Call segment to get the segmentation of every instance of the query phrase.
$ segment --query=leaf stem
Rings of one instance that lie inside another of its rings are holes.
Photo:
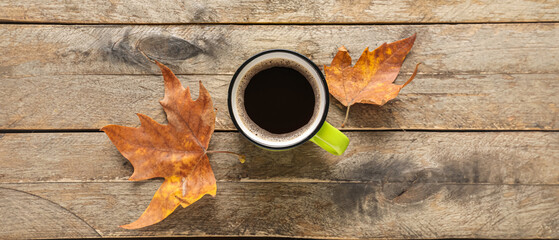
[[[349,110],[351,105],[348,105],[347,108],[345,118],[341,126],[343,128],[345,125],[348,119],[349,114]]]
[[[206,153],[222,153],[231,154],[237,156],[240,162],[243,163],[245,162],[246,158],[246,156],[242,154],[234,153],[236,152],[226,151],[206,151]]]
[[[402,86],[402,88],[409,84],[415,77],[417,73],[419,65],[421,64],[421,62],[417,64],[414,71],[412,75]]]
[[[156,63],[156,61],[152,59],[152,58],[148,56],[139,48],[137,50],[148,60],[153,63]]]

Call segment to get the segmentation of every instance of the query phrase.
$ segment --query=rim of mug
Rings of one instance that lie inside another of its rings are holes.
[[[228,89],[228,95],[227,100],[230,117],[235,126],[243,136],[253,143],[260,147],[273,150],[283,150],[293,148],[302,144],[308,141],[317,134],[323,125],[326,119],[328,113],[329,107],[329,90],[324,75],[320,70],[317,65],[305,56],[297,52],[291,50],[283,49],[271,49],[256,54],[252,56],[241,64],[233,76]],[[236,80],[241,71],[251,62],[255,59],[266,54],[273,53],[276,52],[283,52],[291,54],[296,56],[307,62],[313,69],[319,77],[317,81],[323,83],[321,84],[325,91],[324,103],[325,105],[323,114],[319,118],[318,124],[309,135],[300,141],[290,145],[281,147],[275,147],[262,144],[250,138],[243,130],[240,126],[233,112],[232,107],[232,100],[231,96],[233,91],[233,87]]]

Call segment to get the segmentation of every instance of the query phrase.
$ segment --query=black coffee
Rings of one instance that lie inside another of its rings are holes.
[[[274,134],[280,134],[292,132],[302,127],[308,123],[312,117],[315,104],[315,99],[312,87],[306,78],[295,69],[284,67],[274,67],[264,70],[253,76],[247,86],[244,95],[244,104],[246,112],[252,121],[262,128]]]

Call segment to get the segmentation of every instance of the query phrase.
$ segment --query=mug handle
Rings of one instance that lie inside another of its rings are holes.
[[[349,139],[340,131],[327,122],[325,121],[321,128],[316,135],[309,140],[332,154],[337,155],[342,155],[346,149],[349,143]]]

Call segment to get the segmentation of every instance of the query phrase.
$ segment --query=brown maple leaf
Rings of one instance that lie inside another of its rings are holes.
[[[419,64],[417,64],[414,72],[407,82],[402,85],[393,84],[399,72],[405,58],[411,49],[416,38],[416,33],[412,36],[389,44],[385,43],[370,53],[367,47],[353,67],[351,65],[352,60],[347,50],[342,46],[334,58],[330,66],[324,66],[326,80],[331,94],[347,108],[345,118],[342,124],[344,126],[348,117],[350,106],[356,103],[361,103],[372,104],[381,106],[390,100],[396,97],[401,89],[413,80],[416,75]]]
[[[164,182],[157,191],[149,205],[142,215],[136,221],[120,227],[128,229],[140,228],[154,224],[161,221],[174,211],[179,204],[185,207],[193,203],[206,194],[216,195],[216,180],[207,155],[209,142],[214,129],[216,116],[210,95],[200,81],[199,98],[194,102],[190,95],[189,87],[185,89],[177,78],[169,68],[159,62],[155,62],[160,68],[164,78],[165,94],[164,99],[160,101],[167,116],[168,125],[162,125],[145,115],[137,113],[141,124],[139,128],[111,125],[105,126],[101,130],[105,132],[123,156],[127,158],[134,167],[134,172],[129,180],[136,181],[160,177],[165,178]],[[225,151],[210,151],[230,153]]]

